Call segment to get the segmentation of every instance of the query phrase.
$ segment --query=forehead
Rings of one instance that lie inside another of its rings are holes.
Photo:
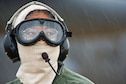
[[[35,11],[31,11],[26,17],[26,19],[35,18],[54,18],[54,17],[49,11],[45,10],[33,10]]]

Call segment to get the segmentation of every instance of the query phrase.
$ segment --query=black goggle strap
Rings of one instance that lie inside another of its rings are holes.
[[[72,37],[72,32],[66,32],[66,36],[68,37]]]
[[[70,30],[68,30],[66,25],[64,21],[61,21],[62,23],[65,27],[67,32],[66,31],[66,37],[72,37],[72,32],[68,32]]]
[[[16,28],[15,28],[11,30],[11,35],[16,36]]]
[[[5,31],[8,32],[12,30],[12,24],[7,24],[5,28]]]

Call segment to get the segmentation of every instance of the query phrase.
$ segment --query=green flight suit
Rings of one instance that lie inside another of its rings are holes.
[[[94,84],[94,83],[85,77],[82,76],[77,73],[73,72],[68,69],[64,67],[62,67],[60,73],[60,75],[57,75],[54,80],[52,84]],[[12,81],[7,83],[8,84],[24,84],[22,83],[21,83],[19,79],[16,79]]]

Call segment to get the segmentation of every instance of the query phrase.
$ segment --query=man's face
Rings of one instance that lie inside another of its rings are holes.
[[[38,12],[36,11],[32,13],[25,18],[27,19],[40,18],[51,18],[51,17],[43,12]],[[42,38],[40,41],[43,42]],[[39,29],[40,29],[40,28],[39,27]]]
[[[52,17],[51,13],[50,13],[46,11],[45,11],[35,10],[37,11],[33,11],[29,13],[26,17],[24,21],[23,21],[19,24],[17,25],[15,29],[16,29],[17,33],[16,31],[17,40],[20,41],[18,42],[24,45],[31,45],[35,44],[35,43],[40,41],[41,42],[45,42],[49,45],[52,46],[56,46],[60,44],[65,37],[65,27],[58,21],[53,18],[55,17]]]

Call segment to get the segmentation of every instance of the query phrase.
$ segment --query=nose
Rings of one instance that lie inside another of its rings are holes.
[[[45,41],[42,37],[39,41]]]
[[[38,43],[42,43],[42,44],[46,42],[42,39],[41,38],[38,42]]]

